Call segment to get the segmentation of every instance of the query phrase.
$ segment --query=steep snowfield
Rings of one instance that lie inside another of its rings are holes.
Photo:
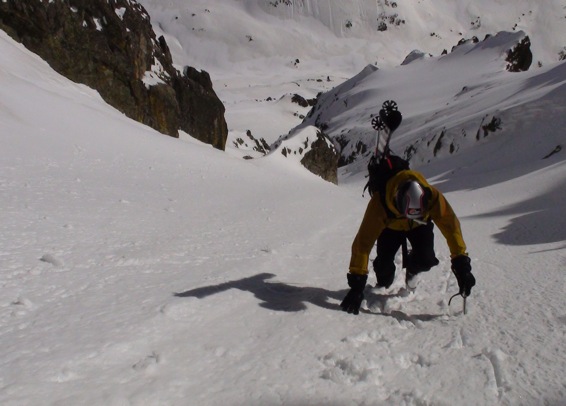
[[[369,63],[378,62],[379,66],[395,66],[400,64],[408,53],[415,49],[438,56],[445,49],[450,50],[459,40],[476,36],[481,40],[488,34],[494,34],[500,31],[524,31],[532,37],[535,62],[549,63],[557,61],[558,53],[563,50],[565,4],[559,0],[546,0],[544,6],[533,0],[503,0],[495,1],[444,0],[409,2],[374,0],[293,0],[289,1],[267,0],[194,0],[189,4],[181,0],[141,0],[142,4],[149,10],[154,24],[173,39],[172,50],[179,63],[191,63],[217,74],[226,73],[234,63],[239,67],[234,74],[242,74],[241,64],[254,65],[253,60],[265,58],[277,63],[303,57],[308,61],[325,59],[325,63],[320,68],[331,70],[338,68],[332,64],[348,62],[357,71]],[[377,24],[382,21],[386,23],[388,29],[379,32]],[[258,69],[257,73],[263,76],[273,72]]]
[[[409,2],[377,0],[193,0],[188,4],[183,0],[140,0],[150,13],[156,33],[166,38],[178,66],[189,65],[208,71],[211,75],[215,89],[226,106],[226,117],[230,132],[229,147],[249,129],[256,138],[265,138],[270,144],[299,124],[308,110],[286,102],[284,96],[297,93],[307,99],[332,89],[370,65],[383,69],[399,66],[411,52],[417,49],[438,58],[444,50],[450,51],[460,40],[476,37],[482,40],[501,31],[516,32],[523,31],[532,41],[533,69],[537,69],[539,62],[543,67],[557,63],[560,52],[564,52],[566,4],[560,0],[547,0],[542,6],[538,0],[456,0],[444,0]],[[386,31],[378,31],[379,22],[385,22],[388,27]],[[229,152],[239,156],[246,155],[230,148]]]
[[[446,56],[415,60],[403,66],[392,69],[376,70],[369,66],[357,75],[321,96],[314,111],[297,129],[311,125],[324,126],[326,134],[340,141],[344,158],[358,152],[360,141],[369,147],[369,154],[375,145],[377,135],[370,125],[371,119],[379,110],[383,101],[391,99],[396,101],[405,118],[392,142],[392,147],[399,154],[408,153],[413,165],[419,165],[450,154],[459,152],[495,137],[519,139],[538,145],[537,154],[543,156],[563,140],[563,135],[544,126],[551,121],[555,126],[565,125],[566,112],[563,101],[566,90],[566,62],[557,63],[527,72],[511,73],[505,70],[507,51],[524,38],[525,34],[502,32],[481,42],[463,44]],[[497,121],[497,126],[489,127],[492,121]]]
[[[565,104],[563,64],[549,66],[540,77],[520,76],[510,85],[530,96],[539,88],[540,97],[518,109],[508,109],[504,124],[517,127],[509,137],[496,133],[457,155],[449,155],[420,168],[446,195],[460,217],[478,284],[468,300],[468,315],[463,315],[459,298],[448,307],[448,299],[457,289],[444,240],[438,234],[436,245],[441,264],[425,276],[414,295],[396,295],[404,277],[401,271],[389,297],[367,289],[364,311],[356,317],[338,310],[345,292],[350,247],[368,200],[362,196],[363,173],[352,171],[341,173],[341,186],[330,185],[279,154],[246,162],[185,137],[186,141],[171,139],[132,121],[105,104],[96,92],[63,78],[0,31],[0,338],[0,403],[4,405],[502,405],[563,405],[566,401],[564,341],[566,337],[565,278],[566,255],[564,115],[547,113]],[[262,60],[254,60],[256,71],[275,74],[272,81],[247,82],[254,70],[223,77],[232,96],[231,113],[246,130],[260,116],[264,127],[285,117],[278,108],[257,111],[251,101],[263,93],[276,95],[298,78]],[[424,65],[412,74],[426,76],[438,65]],[[537,126],[541,136],[532,138],[533,123]],[[543,160],[559,144],[563,149]],[[291,129],[299,119],[291,118],[286,127]]]

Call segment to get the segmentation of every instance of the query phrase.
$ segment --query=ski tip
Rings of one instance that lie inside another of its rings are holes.
[[[384,124],[389,130],[391,132],[395,131],[400,125],[402,121],[402,114],[397,110],[395,110],[388,112],[384,110],[380,110],[380,117]]]

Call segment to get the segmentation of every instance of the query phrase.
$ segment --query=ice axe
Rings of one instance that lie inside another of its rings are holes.
[[[463,300],[463,314],[465,315],[467,314],[466,303],[467,299],[467,295],[464,293],[458,293],[454,295],[449,299],[448,306],[450,306],[452,299],[458,296],[462,296]]]

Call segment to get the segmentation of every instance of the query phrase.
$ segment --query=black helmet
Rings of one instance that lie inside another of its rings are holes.
[[[410,180],[401,185],[398,189],[396,196],[396,206],[399,212],[405,217],[409,219],[419,220],[424,218],[426,214],[428,204],[429,196],[428,190],[427,190],[420,184],[416,181]]]

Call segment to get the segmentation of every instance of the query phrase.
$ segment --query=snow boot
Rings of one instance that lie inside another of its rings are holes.
[[[411,291],[413,291],[417,288],[420,278],[419,274],[414,274],[410,272],[407,269],[406,274],[405,282],[406,284],[406,288]]]

